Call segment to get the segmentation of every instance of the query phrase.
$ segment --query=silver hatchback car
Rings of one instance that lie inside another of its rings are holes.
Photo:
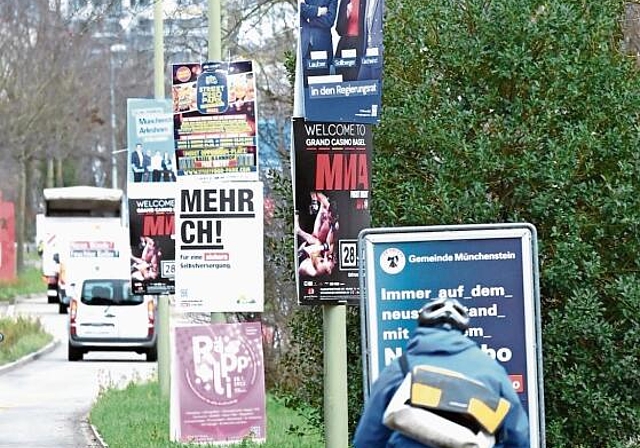
[[[91,351],[130,351],[145,354],[147,361],[153,362],[157,361],[156,302],[154,296],[131,294],[130,279],[117,278],[113,279],[90,278],[83,280],[72,297],[69,306],[69,324],[68,357],[69,361],[77,361],[82,359],[84,354]]]

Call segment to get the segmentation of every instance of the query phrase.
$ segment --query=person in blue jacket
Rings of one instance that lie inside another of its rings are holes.
[[[410,372],[414,366],[427,365],[435,369],[445,369],[457,372],[475,381],[483,383],[487,390],[511,404],[506,414],[494,434],[496,448],[530,448],[528,417],[520,401],[504,368],[480,349],[476,343],[464,334],[470,322],[467,311],[457,300],[445,298],[432,300],[420,309],[417,327],[410,336],[403,356],[395,360],[384,369],[373,385],[357,427],[353,441],[354,448],[382,448],[386,447],[407,448],[435,448],[437,445],[425,445],[387,426],[383,422],[386,410],[396,391],[405,379],[407,368]]]

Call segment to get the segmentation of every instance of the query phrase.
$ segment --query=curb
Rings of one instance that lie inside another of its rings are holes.
[[[97,428],[92,424],[88,422],[88,417],[87,419],[88,425],[92,436],[95,440],[100,448],[109,448],[109,446],[104,440],[100,434]]]
[[[8,372],[26,363],[36,359],[54,350],[58,345],[60,341],[56,339],[51,342],[47,345],[41,349],[28,355],[27,355],[16,361],[0,366],[0,375]]]

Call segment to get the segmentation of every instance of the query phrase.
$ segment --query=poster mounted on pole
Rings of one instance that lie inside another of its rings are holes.
[[[203,63],[182,63],[173,65],[172,87],[175,147],[179,175],[203,175],[213,178],[222,178],[230,180],[258,180],[258,151],[256,129],[257,106],[254,74],[251,61],[235,61],[231,62],[212,61]]]
[[[341,303],[359,304],[359,278],[357,248],[357,238],[360,231],[370,225],[369,201],[370,197],[371,155],[372,138],[370,125],[350,123],[316,123],[294,118],[293,125],[294,147],[294,184],[296,271],[299,304]]]
[[[246,440],[262,444],[266,439],[266,402],[261,324],[257,322],[182,326],[174,327],[173,342],[170,424],[171,440],[180,442],[222,444],[239,444]]]
[[[224,181],[195,176],[178,176],[176,196],[176,305],[182,312],[262,312],[264,303],[263,228],[263,187],[261,182],[235,181]]]
[[[304,90],[303,103],[304,117],[311,121],[360,123],[375,124],[379,123],[382,90],[383,44],[383,20],[384,0],[325,0],[299,3],[299,52],[298,57],[301,61]]]
[[[159,99],[129,98],[127,102],[128,172],[127,193],[129,220],[129,234],[131,250],[131,278],[132,292],[137,295],[150,294],[173,294],[175,275],[174,207],[175,197],[176,166],[173,135],[173,117],[170,100]]]
[[[440,226],[366,229],[359,235],[359,252],[361,259],[361,286],[365,395],[384,368],[402,354],[406,342],[416,325],[419,309],[430,300],[442,297],[456,298],[465,306],[471,319],[467,334],[489,356],[497,360],[506,370],[529,416],[531,440],[530,448],[538,448],[544,433],[540,315],[536,231],[530,224],[488,224],[484,225]]]

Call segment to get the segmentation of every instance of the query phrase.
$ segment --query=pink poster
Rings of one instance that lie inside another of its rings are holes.
[[[15,216],[14,205],[12,202],[0,201],[0,280],[12,280],[16,278],[15,237]]]
[[[173,342],[174,349],[172,362],[171,427],[172,440],[182,442],[225,444],[239,443],[248,439],[258,443],[266,441],[266,408],[261,324],[257,322],[245,323],[217,324],[175,327]]]

